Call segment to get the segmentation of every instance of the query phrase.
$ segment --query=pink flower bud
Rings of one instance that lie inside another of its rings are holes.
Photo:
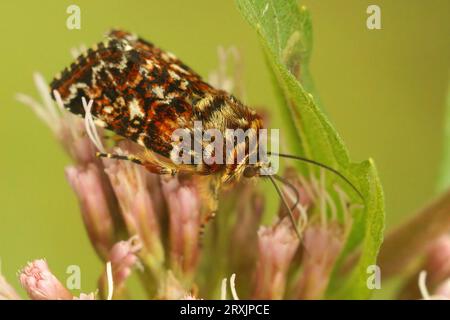
[[[19,276],[19,279],[23,287],[27,292],[30,298],[34,300],[72,300],[73,296],[50,271],[45,260],[40,259],[29,263],[21,272]]]
[[[114,225],[113,223],[110,196],[107,187],[100,171],[97,166],[90,164],[85,168],[78,166],[70,166],[66,168],[66,177],[76,194],[80,204],[82,215],[89,237],[98,254],[105,260],[114,242]]]
[[[293,228],[289,219],[286,218],[269,227],[261,227],[258,233],[258,249],[259,255],[256,270],[256,283],[253,296],[254,299],[282,299],[285,292],[287,272],[294,255],[298,248],[299,240]]]
[[[231,219],[235,221],[231,231],[229,239],[223,239],[228,243],[226,248],[229,255],[228,259],[229,268],[239,275],[243,279],[251,279],[253,275],[258,252],[256,249],[258,245],[258,240],[257,231],[259,228],[262,215],[264,211],[265,199],[263,195],[253,191],[250,185],[243,185],[236,188],[224,201],[236,202],[236,208],[232,211],[223,212]],[[241,286],[241,290],[248,291],[251,285],[250,281],[245,281]],[[234,249],[239,247],[239,251]],[[220,226],[226,226],[224,223]]]
[[[85,166],[90,163],[98,163],[100,162],[96,155],[97,149],[90,139],[86,134],[85,125],[83,120],[69,113],[65,113],[61,118],[60,128],[57,137],[59,141],[69,155],[78,165]]]
[[[341,251],[343,244],[342,229],[336,224],[330,223],[326,225],[318,225],[310,224],[306,229],[304,235],[304,246],[305,250],[303,256],[303,269],[300,280],[296,290],[296,298],[303,299],[321,299],[327,288],[330,276],[335,262]]]
[[[128,278],[131,273],[131,269],[135,266],[138,261],[136,254],[142,248],[142,244],[137,237],[133,237],[126,241],[121,241],[115,244],[112,249],[110,255],[110,260],[112,267],[114,283],[117,288],[124,284],[125,280]]]
[[[106,299],[108,295],[107,292],[112,292],[114,299],[122,299],[126,293],[126,281],[131,274],[134,266],[139,266],[139,259],[136,254],[142,249],[142,244],[140,240],[137,236],[135,236],[126,241],[119,241],[112,248],[108,258],[111,267],[112,285],[112,289],[108,281],[108,270],[106,269],[99,280],[99,289],[100,299]]]
[[[190,182],[186,182],[182,185],[175,177],[167,182],[163,182],[163,192],[168,206],[170,223],[170,253],[172,269],[183,272],[187,275],[193,274],[197,266],[199,255],[200,208],[200,202],[197,190]]]
[[[129,235],[137,235],[141,241],[142,247],[140,256],[145,264],[150,268],[153,273],[157,275],[161,272],[165,257],[160,235],[159,222],[147,184],[147,176],[149,173],[143,168],[131,162],[105,159],[106,172],[119,202],[123,219]]]

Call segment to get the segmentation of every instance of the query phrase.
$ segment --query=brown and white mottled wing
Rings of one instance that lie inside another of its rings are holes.
[[[106,41],[99,44],[80,57],[67,69],[51,82],[51,89],[59,92],[66,108],[73,113],[84,116],[82,97],[93,100],[92,114],[98,123],[120,135],[138,143],[148,149],[166,157],[170,157],[172,132],[179,128],[191,128],[195,115],[194,105],[206,96],[217,95],[219,91],[213,88],[202,80],[200,76],[173,55],[162,50],[130,33],[116,30],[110,33]]]

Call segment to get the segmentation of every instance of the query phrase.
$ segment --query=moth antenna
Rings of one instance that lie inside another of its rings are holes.
[[[295,202],[293,206],[291,208],[292,211],[296,208],[300,201],[300,195],[296,187],[287,180],[282,177],[278,175],[274,174],[273,177],[278,181],[282,183],[292,190],[294,192],[296,201]]]
[[[335,169],[329,166],[314,160],[299,156],[297,156],[286,154],[270,152],[268,152],[269,155],[273,155],[296,160],[302,161],[307,163],[312,164],[325,169],[333,173],[339,177],[347,183],[358,195],[363,201],[364,203],[364,198],[362,194],[356,186],[345,176],[341,173]]]
[[[302,237],[299,230],[298,231],[297,223],[296,223],[294,215],[285,198],[281,190],[277,184],[275,180],[271,175],[267,175],[267,176],[270,180],[275,188],[281,200],[286,208],[287,208],[289,217],[297,235],[300,241],[302,240]]]

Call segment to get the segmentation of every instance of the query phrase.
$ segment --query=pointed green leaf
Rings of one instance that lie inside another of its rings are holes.
[[[364,209],[355,214],[352,228],[345,247],[337,264],[329,285],[328,296],[334,298],[363,299],[370,297],[370,290],[366,284],[368,276],[367,267],[376,263],[376,259],[382,240],[384,225],[384,202],[382,189],[375,166],[371,160],[356,164],[350,162],[347,150],[342,140],[317,104],[308,67],[312,43],[312,35],[311,18],[306,8],[298,6],[296,0],[236,0],[239,10],[259,35],[274,81],[276,90],[279,94],[280,112],[284,121],[282,135],[288,138],[287,144],[291,152],[305,156],[333,167],[345,175],[362,192],[364,199]],[[361,252],[353,269],[349,275],[344,276],[338,272],[339,267],[345,260],[349,253],[355,250],[359,245]],[[346,184],[340,182],[341,187],[351,196],[353,204],[362,201]]]

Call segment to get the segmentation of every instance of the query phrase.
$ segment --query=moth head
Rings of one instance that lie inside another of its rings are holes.
[[[243,172],[243,176],[246,178],[251,178],[259,176],[260,172],[260,166],[258,165],[248,165],[244,168]]]

